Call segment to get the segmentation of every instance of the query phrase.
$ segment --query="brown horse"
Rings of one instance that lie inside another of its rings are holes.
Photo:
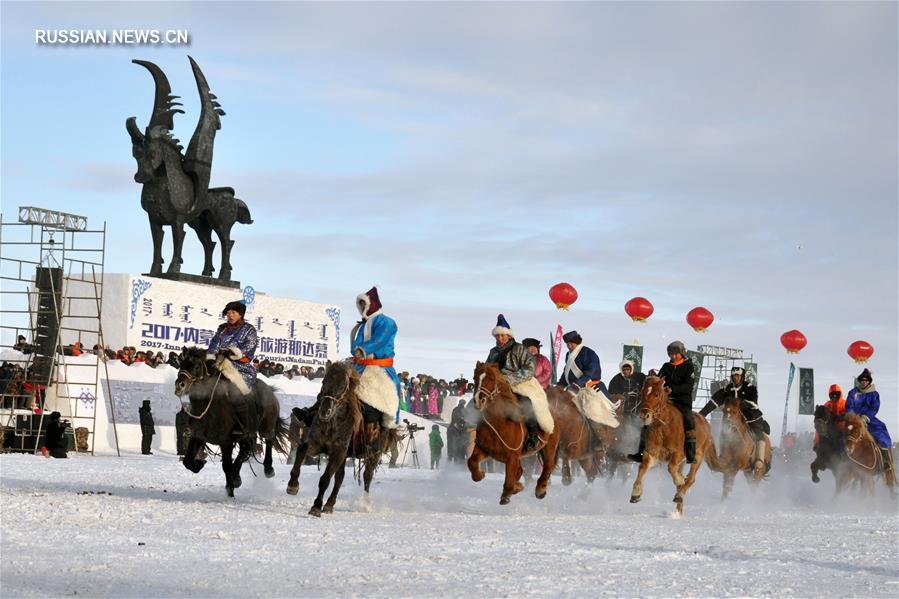
[[[560,427],[556,425],[551,435],[541,431],[541,440],[536,449],[528,452],[523,451],[527,435],[523,414],[516,396],[496,365],[478,362],[475,369],[474,405],[481,414],[476,430],[474,447],[467,463],[473,481],[478,482],[486,476],[480,468],[480,462],[489,457],[505,464],[505,480],[500,501],[501,506],[510,502],[511,496],[521,491],[525,487],[519,481],[523,473],[520,459],[541,452],[543,467],[535,489],[537,499],[545,497],[551,474],[554,468],[560,435]],[[550,410],[556,423],[558,418],[551,404]]]
[[[677,512],[682,515],[684,496],[695,481],[697,472],[704,458],[712,470],[720,471],[717,457],[708,422],[702,417],[695,414],[696,462],[691,464],[686,480],[680,470],[685,460],[684,445],[685,435],[682,414],[669,400],[670,389],[664,386],[664,377],[649,376],[646,380],[642,393],[642,405],[640,413],[643,425],[649,427],[646,445],[630,499],[631,503],[639,502],[642,496],[642,481],[647,471],[657,462],[667,461],[668,470],[676,487],[676,493],[673,500],[677,505]]]
[[[847,460],[839,472],[837,482],[837,492],[844,490],[853,481],[858,481],[867,494],[872,495],[874,491],[875,481],[883,471],[883,458],[881,452],[862,417],[853,413],[845,413],[845,452]],[[885,478],[886,485],[893,493],[895,485],[895,481],[891,471]]]
[[[599,465],[614,442],[616,429],[603,425],[598,425],[599,438],[593,433],[591,425],[576,407],[571,393],[559,387],[551,387],[546,393],[560,436],[557,457],[562,461],[562,483],[569,486],[572,481],[570,460],[576,460],[585,472],[589,483],[593,482],[599,471]]]
[[[742,471],[750,483],[758,484],[766,473],[771,461],[771,445],[770,440],[766,434],[763,440],[765,444],[764,462],[757,460],[757,445],[752,435],[740,409],[740,400],[736,398],[729,398],[723,406],[723,424],[719,439],[720,450],[718,456],[720,467],[724,476],[723,483],[722,499],[726,499],[732,490],[736,474]]]

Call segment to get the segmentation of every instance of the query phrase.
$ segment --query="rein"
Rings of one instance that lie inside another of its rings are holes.
[[[338,397],[328,394],[323,394],[318,397],[322,399],[330,399],[334,405],[338,405],[345,400],[347,392],[349,389],[349,376],[345,374],[345,383],[343,391]],[[336,410],[331,409],[331,413],[327,417],[323,416],[320,405],[317,411],[317,417],[323,422],[329,422],[334,416]]]
[[[846,456],[855,464],[867,470],[872,470],[876,469],[879,452],[879,450],[872,438],[868,436],[867,441],[874,448],[873,457],[873,462],[871,466],[868,466],[855,459],[852,454],[848,449],[848,442],[847,445]],[[847,435],[846,440],[851,441],[854,446],[864,439],[861,432],[859,434],[853,437]]]
[[[205,409],[199,416],[192,413],[189,408],[190,403],[186,404],[182,403],[182,411],[186,413],[189,417],[199,421],[205,417],[214,401],[216,389],[221,379],[222,375],[221,371],[220,371],[213,386],[210,398]],[[205,376],[199,379],[195,379],[191,374],[181,369],[178,374],[179,376],[183,376],[188,379],[189,384],[185,392],[187,392],[196,380],[202,380],[208,377],[208,371],[204,363]]]
[[[492,402],[500,391],[498,385],[495,385],[493,390],[489,392],[486,398],[482,399],[483,386],[479,384],[474,398],[475,406],[479,411],[483,412],[483,409]],[[522,440],[517,448],[511,446],[504,440],[502,436],[486,416],[481,419],[490,428],[505,448],[516,453],[523,448],[527,436],[523,423],[518,423],[522,429]]]

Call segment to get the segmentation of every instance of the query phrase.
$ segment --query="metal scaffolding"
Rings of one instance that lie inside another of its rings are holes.
[[[42,446],[47,410],[54,409],[70,420],[69,432],[87,429],[89,453],[93,453],[101,368],[106,368],[101,320],[106,227],[89,230],[86,217],[33,207],[20,207],[17,222],[6,222],[0,213],[0,348],[4,355],[0,388],[0,421],[4,439],[2,446],[6,450],[37,453]],[[116,427],[109,377],[106,371],[106,396],[114,432]],[[82,354],[96,354],[92,359],[76,358]]]

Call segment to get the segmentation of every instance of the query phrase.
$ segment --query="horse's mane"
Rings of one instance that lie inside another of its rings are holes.
[[[478,382],[477,372],[479,368],[483,368],[483,373],[492,375],[498,390],[503,399],[509,402],[517,404],[518,400],[509,383],[502,374],[498,365],[494,363],[479,363],[475,371],[475,381]]]
[[[346,393],[348,404],[354,425],[354,430],[361,426],[363,418],[361,401],[356,392],[360,379],[359,373],[348,362],[335,362],[328,368],[328,372],[334,368],[346,376],[348,387]]]
[[[641,399],[645,402],[648,396],[653,397],[659,395],[667,404],[668,396],[669,394],[664,391],[663,378],[656,376],[648,376],[645,381],[641,395]],[[660,390],[656,391],[657,386]]]

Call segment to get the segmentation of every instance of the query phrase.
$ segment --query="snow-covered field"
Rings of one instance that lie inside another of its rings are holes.
[[[172,596],[402,596],[709,596],[894,597],[899,595],[899,514],[880,484],[877,497],[867,500],[851,494],[834,500],[830,473],[816,487],[808,479],[804,465],[793,474],[778,471],[754,493],[739,479],[734,496],[724,505],[719,500],[720,476],[705,472],[688,495],[684,519],[673,518],[673,487],[665,472],[647,475],[643,502],[629,505],[630,484],[606,480],[588,487],[582,477],[566,488],[555,475],[546,500],[534,499],[531,486],[506,506],[498,505],[501,481],[498,473],[475,485],[462,469],[429,470],[385,469],[377,473],[369,507],[349,470],[334,514],[318,519],[308,516],[319,476],[314,466],[304,468],[299,497],[285,495],[289,466],[276,463],[276,479],[254,478],[247,468],[236,499],[226,499],[219,464],[212,462],[197,476],[185,470],[173,455],[45,459],[23,455],[0,455],[0,504],[2,511],[0,550],[0,596],[149,597]]]

